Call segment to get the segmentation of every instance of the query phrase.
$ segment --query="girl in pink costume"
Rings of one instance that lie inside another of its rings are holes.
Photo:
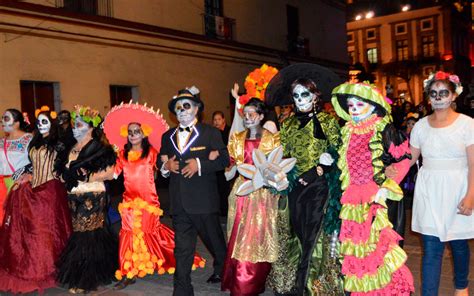
[[[342,268],[345,290],[353,295],[410,295],[414,290],[412,274],[405,264],[408,255],[399,247],[400,237],[393,229],[389,219],[389,214],[403,195],[398,184],[409,170],[410,152],[406,138],[393,127],[390,114],[391,108],[383,96],[374,86],[363,83],[344,83],[333,90],[332,102],[338,115],[348,121],[341,131],[343,144],[339,151],[340,156],[338,165],[342,172],[341,177],[343,194],[341,198],[342,209],[340,215],[342,222],[340,234],[341,253],[344,257]],[[398,175],[392,179],[385,176],[384,169],[391,163],[397,168]]]

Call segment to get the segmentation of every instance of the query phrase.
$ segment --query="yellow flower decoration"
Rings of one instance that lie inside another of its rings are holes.
[[[143,133],[145,137],[147,137],[151,134],[153,130],[152,127],[147,124],[142,124],[141,127]]]

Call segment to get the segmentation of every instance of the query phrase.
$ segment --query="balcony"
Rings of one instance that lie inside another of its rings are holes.
[[[233,40],[234,36],[233,35],[235,24],[235,19],[219,16],[208,14],[203,14],[203,20],[204,34],[208,37],[217,39],[228,40]]]
[[[90,15],[97,15],[101,16],[112,17],[112,0],[56,0],[56,7],[71,12]]]

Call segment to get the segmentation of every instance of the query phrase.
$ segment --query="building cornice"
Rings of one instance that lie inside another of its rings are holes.
[[[293,62],[305,62],[316,63],[334,69],[348,69],[349,64],[312,56],[307,57],[289,54],[288,52],[276,49],[245,43],[229,40],[221,40],[209,38],[202,35],[168,28],[113,18],[103,16],[79,14],[52,7],[10,0],[0,0],[0,14],[14,15],[64,23],[71,25],[75,25],[97,29],[131,34],[172,41],[180,43],[197,45],[210,48],[221,49],[241,53],[265,56],[273,60],[287,60]],[[32,35],[34,30],[53,33],[66,33],[44,28],[30,28],[23,26],[30,31],[27,34]],[[11,27],[13,24],[0,23]],[[256,61],[248,61],[252,64],[257,63]],[[16,27],[22,27],[17,24]],[[182,50],[188,50],[183,47]]]

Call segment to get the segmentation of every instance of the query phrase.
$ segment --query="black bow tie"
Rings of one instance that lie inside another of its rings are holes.
[[[182,132],[184,131],[191,132],[191,127],[186,127],[182,128],[184,127],[179,127],[179,131]]]

